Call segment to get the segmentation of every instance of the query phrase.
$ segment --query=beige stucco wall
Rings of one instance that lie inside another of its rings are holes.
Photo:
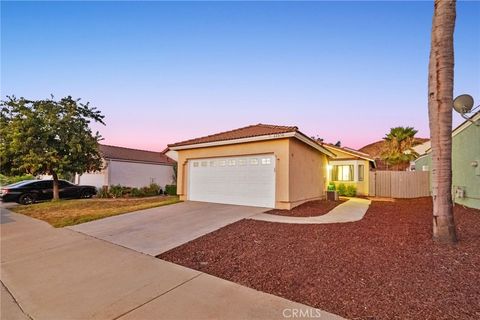
[[[307,201],[323,198],[325,196],[326,184],[327,160],[326,155],[315,149],[296,139],[291,139],[289,147],[290,149],[290,163],[289,182],[290,190],[289,205],[292,207],[299,205]]]
[[[262,141],[220,146],[181,150],[178,151],[177,191],[181,200],[188,200],[187,190],[188,176],[188,160],[202,158],[221,157],[262,154],[274,154],[276,158],[276,208],[288,208],[289,196],[289,152],[289,138],[283,139]]]

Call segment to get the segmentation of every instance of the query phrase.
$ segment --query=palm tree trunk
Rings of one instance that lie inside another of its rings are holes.
[[[453,215],[451,158],[452,142],[452,115],[454,71],[454,58],[453,35],[455,26],[456,10],[456,0],[435,0],[431,37],[431,46],[429,66],[428,98],[429,120],[431,140],[432,160],[432,185],[433,207],[433,240],[444,243],[455,243],[457,239]]]

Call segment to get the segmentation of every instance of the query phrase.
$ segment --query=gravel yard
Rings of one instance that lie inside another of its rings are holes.
[[[267,211],[264,213],[279,215],[283,216],[302,217],[318,216],[323,215],[327,213],[337,206],[346,201],[346,200],[331,201],[327,200],[316,200],[314,201],[310,201],[305,203],[290,210],[285,210],[275,209]]]
[[[432,243],[431,236],[431,198],[390,201],[373,201],[363,220],[351,223],[320,225],[292,225],[249,220],[242,220],[160,255],[159,258],[186,266],[266,292],[306,304],[353,319],[480,319],[480,211],[456,206],[455,215],[460,242],[454,246],[443,246]]]

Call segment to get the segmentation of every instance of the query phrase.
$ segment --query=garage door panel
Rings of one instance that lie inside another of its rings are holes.
[[[257,155],[259,156],[233,157],[207,159],[189,160],[189,200],[255,206],[270,207],[274,207],[275,203],[275,157],[272,155]]]

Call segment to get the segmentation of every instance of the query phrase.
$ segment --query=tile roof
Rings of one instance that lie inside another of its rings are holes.
[[[293,132],[298,132],[298,127],[294,126],[283,126],[263,124],[256,124],[232,130],[210,135],[198,138],[187,140],[168,145],[169,147],[173,147],[213,142],[238,139],[255,137],[260,136]]]
[[[134,149],[122,147],[99,144],[99,148],[100,152],[104,158],[109,159],[114,159],[130,161],[149,163],[158,164],[173,164],[176,162],[164,154],[160,152],[151,151]]]

